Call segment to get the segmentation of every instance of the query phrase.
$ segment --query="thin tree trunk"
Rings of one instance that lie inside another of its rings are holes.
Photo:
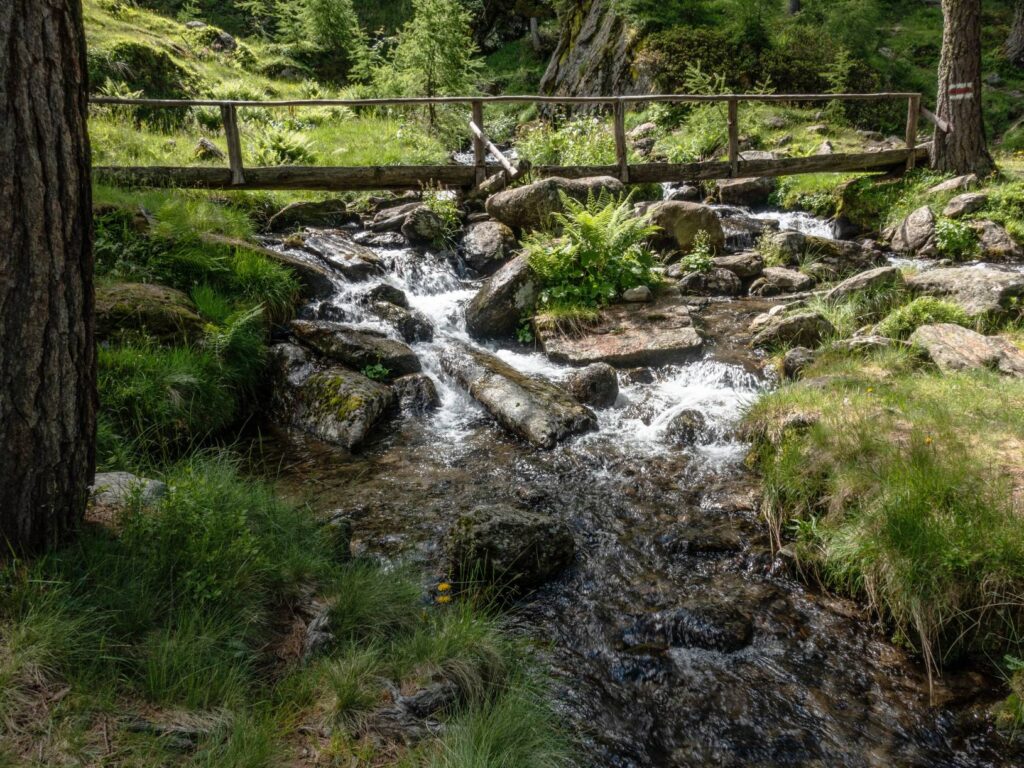
[[[1024,67],[1024,0],[1019,0],[1016,4],[1014,16],[1009,36],[1006,43],[1005,50],[1008,61],[1019,66]]]
[[[535,52],[541,52],[543,47],[541,38],[539,32],[539,19],[535,16],[531,16],[529,19],[529,23],[532,45]]]
[[[90,173],[90,154],[87,133],[87,72],[81,0],[1,0],[0,5],[0,486],[0,551],[31,552],[55,544],[77,525],[83,515],[94,468],[96,391]]]
[[[944,18],[943,41],[938,76],[937,114],[949,124],[949,132],[936,128],[933,145],[932,160],[935,168],[960,173],[987,174],[995,167],[986,146],[981,100],[981,0],[942,0]]]

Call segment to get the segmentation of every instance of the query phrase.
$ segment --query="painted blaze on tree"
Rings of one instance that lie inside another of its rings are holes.
[[[0,552],[27,552],[53,545],[75,526],[83,515],[93,472],[96,410],[91,231],[90,155],[86,129],[87,102],[85,41],[80,0],[0,0],[0,165]]]
[[[936,127],[932,153],[933,165],[940,170],[986,175],[995,167],[986,146],[981,99],[981,0],[942,0],[944,18],[943,39],[938,78],[937,115],[948,123],[949,131]]]

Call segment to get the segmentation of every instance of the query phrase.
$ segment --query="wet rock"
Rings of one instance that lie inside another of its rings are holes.
[[[625,290],[622,295],[622,301],[629,303],[644,303],[652,301],[653,295],[651,289],[646,286],[638,286]]]
[[[421,371],[421,365],[415,354],[407,345],[374,332],[333,322],[295,320],[290,323],[290,329],[302,344],[322,356],[357,370],[363,370],[369,366],[380,365],[388,370],[388,376],[395,377]]]
[[[936,296],[955,302],[971,317],[1000,316],[1010,309],[1014,302],[1024,295],[1024,274],[987,267],[951,267],[924,271],[906,278],[906,284],[913,293]]]
[[[692,250],[698,233],[703,231],[708,233],[711,247],[718,252],[725,248],[725,235],[720,219],[712,207],[698,203],[672,200],[659,202],[646,206],[640,206],[638,212],[647,214],[651,223],[662,230],[653,239],[653,246],[667,252],[678,251],[686,254]]]
[[[346,279],[352,281],[361,281],[371,277],[385,274],[386,268],[383,260],[371,249],[357,243],[345,232],[336,231],[313,231],[307,234],[305,241],[305,249],[319,256]]]
[[[695,328],[688,309],[678,297],[666,296],[651,304],[630,304],[614,305],[601,311],[597,324],[569,336],[556,328],[537,322],[537,337],[546,355],[555,362],[579,366],[602,362],[621,368],[672,364],[688,360],[701,349],[704,341]]]
[[[732,271],[721,268],[713,268],[706,272],[690,272],[681,277],[678,286],[680,293],[684,294],[708,296],[736,296],[741,294],[743,287],[740,278]]]
[[[776,186],[776,179],[769,177],[755,177],[720,180],[717,185],[717,193],[719,201],[724,204],[750,206],[762,206],[767,204]]]
[[[786,230],[778,233],[767,235],[766,247],[780,255],[786,264],[793,266],[803,262],[816,265],[833,278],[841,278],[868,269],[885,265],[886,261],[884,254],[855,242],[813,236],[790,230]]]
[[[464,388],[506,429],[538,447],[549,448],[574,435],[596,429],[597,421],[592,411],[576,402],[565,390],[546,380],[522,374],[493,355],[460,342],[454,342],[444,349],[441,359],[442,367]]]
[[[391,407],[394,397],[391,389],[353,371],[338,367],[316,368],[303,348],[289,344],[278,344],[270,348],[270,359],[273,376],[272,415],[277,422],[310,434],[319,439],[351,449],[363,441]]]
[[[414,373],[397,378],[392,384],[392,388],[397,399],[402,412],[416,415],[420,415],[435,410],[440,406],[441,402],[435,383],[428,375],[421,373]]]
[[[745,208],[732,208],[721,206],[715,209],[720,218],[725,235],[727,248],[739,250],[751,248],[767,232],[779,232],[779,223],[773,220],[754,218]]]
[[[225,154],[219,147],[207,138],[201,137],[197,143],[195,150],[195,155],[197,159],[207,161],[221,161],[225,159]]]
[[[392,232],[399,233],[409,213],[424,206],[421,201],[411,200],[377,211],[370,223],[370,230],[377,233]]]
[[[462,243],[462,254],[465,265],[475,273],[482,276],[489,275],[514,256],[518,245],[514,234],[510,228],[500,222],[492,221],[484,221],[468,227]]]
[[[141,332],[161,342],[172,343],[185,343],[201,338],[204,324],[191,299],[183,291],[159,285],[139,283],[114,283],[97,285],[95,292],[96,338],[103,341],[128,332]]]
[[[137,476],[131,473],[123,472],[104,472],[96,473],[90,492],[92,503],[98,506],[118,508],[126,506],[137,498],[145,506],[154,504],[167,494],[168,486],[163,482]]]
[[[745,251],[741,253],[719,256],[713,258],[713,264],[715,268],[728,270],[741,279],[755,278],[761,274],[764,268],[764,261],[761,255],[756,251]]]
[[[965,193],[955,197],[949,201],[943,211],[943,216],[952,219],[957,219],[984,208],[988,201],[988,195],[984,193]]]
[[[816,356],[814,351],[806,347],[798,346],[787,351],[782,362],[783,375],[788,379],[797,379],[814,361]]]
[[[443,243],[448,233],[448,224],[440,215],[424,205],[415,208],[407,214],[401,226],[401,232],[412,245],[421,246],[437,246]]]
[[[836,302],[858,293],[869,290],[879,290],[884,288],[897,286],[903,284],[903,275],[897,267],[885,266],[863,272],[846,279],[829,291],[825,296],[826,300]]]
[[[796,270],[780,267],[768,267],[763,270],[761,277],[754,281],[749,290],[750,295],[768,297],[786,293],[793,293],[808,290],[814,286],[814,279]]]
[[[373,287],[363,295],[362,300],[369,304],[380,302],[390,303],[399,307],[409,309],[409,304],[408,299],[404,291],[386,283],[382,283]]]
[[[891,239],[891,247],[896,251],[902,253],[911,253],[923,256],[935,255],[936,251],[934,242],[936,221],[934,214],[929,206],[922,206],[907,216],[897,227]]]
[[[277,212],[269,221],[269,229],[275,233],[305,227],[334,228],[360,222],[358,214],[348,211],[345,201],[337,199],[329,199],[322,201],[300,201],[289,204]]]
[[[668,201],[680,201],[695,202],[700,200],[700,191],[698,187],[690,184],[682,184],[670,190],[665,199]]]
[[[596,197],[603,192],[615,195],[621,194],[624,188],[620,180],[606,176],[581,179],[571,179],[552,177],[519,187],[502,191],[488,198],[486,205],[487,213],[494,219],[517,231],[541,230],[551,227],[551,214],[563,212],[562,194],[584,203],[590,194]]]
[[[942,182],[932,187],[928,191],[929,194],[936,194],[955,191],[965,191],[977,187],[979,183],[978,177],[973,173],[955,177]]]
[[[461,516],[450,532],[448,546],[450,565],[455,578],[461,581],[477,581],[481,579],[506,587],[525,589],[536,587],[551,579],[571,564],[575,555],[575,543],[568,527],[552,516],[499,504],[479,508]]]
[[[422,313],[417,310],[411,310],[389,302],[374,302],[370,307],[370,311],[397,331],[406,343],[433,341],[434,336],[434,327],[430,320]]]
[[[666,427],[666,437],[672,442],[678,445],[685,446],[693,445],[707,429],[707,420],[700,411],[689,409],[682,411],[673,417]]]
[[[685,525],[672,530],[658,538],[658,544],[669,553],[673,555],[722,555],[743,551],[743,538],[739,530],[728,524],[706,525]]]
[[[486,281],[466,308],[466,325],[468,331],[474,338],[513,338],[525,315],[532,313],[537,295],[536,281],[525,255],[519,255],[502,267]]]
[[[619,390],[617,374],[615,369],[606,363],[595,363],[574,371],[566,379],[566,387],[571,395],[577,400],[583,404],[598,408],[607,408],[615,404]]]
[[[977,233],[981,259],[992,262],[1015,261],[1024,259],[1024,248],[1017,244],[1002,225],[986,220],[971,223],[971,228]]]
[[[986,336],[958,325],[944,323],[920,326],[910,337],[910,343],[923,349],[929,358],[945,373],[981,369],[992,370],[1018,378],[1024,377],[1024,353],[1006,338],[998,336]]]
[[[812,347],[818,346],[824,338],[834,333],[834,328],[828,320],[815,312],[799,312],[789,315],[780,315],[772,318],[754,337],[751,342],[752,347],[767,347],[779,345],[792,345]]]
[[[364,230],[353,235],[353,241],[357,243],[371,248],[392,249],[396,249],[406,247],[407,243],[405,237],[398,232],[382,232],[378,233],[370,230]]]
[[[753,634],[753,622],[750,614],[737,607],[726,604],[710,603],[704,604],[698,603],[645,616],[638,619],[622,633],[621,640],[624,647],[631,650],[646,651],[663,651],[676,647],[699,648],[727,653],[738,651],[750,644]]]
[[[323,320],[337,322],[345,322],[349,317],[348,313],[342,308],[325,300],[318,303],[305,305],[297,312],[297,318],[305,320]]]

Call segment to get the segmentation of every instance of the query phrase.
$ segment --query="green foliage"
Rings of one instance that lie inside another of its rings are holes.
[[[259,166],[306,165],[313,163],[313,155],[310,142],[301,132],[275,127],[269,127],[255,136],[255,143],[253,149],[253,161]]]
[[[652,269],[655,259],[646,242],[656,230],[645,217],[634,217],[630,198],[618,199],[603,193],[597,199],[591,194],[585,204],[562,195],[563,213],[555,214],[553,218],[562,235],[556,236],[540,233],[533,235],[524,242],[530,265],[541,283],[540,306],[546,309],[557,307],[596,308],[615,300],[623,291],[642,285],[654,286],[658,280]]]
[[[375,364],[366,366],[362,370],[362,374],[368,378],[375,381],[385,381],[389,376],[391,370],[377,362]]]
[[[705,273],[710,271],[713,265],[714,250],[712,246],[709,233],[701,229],[695,236],[691,251],[683,256],[680,263],[684,271]]]
[[[435,187],[428,186],[423,191],[422,200],[425,207],[440,218],[443,224],[443,232],[434,245],[440,248],[450,247],[453,243],[455,237],[461,227],[460,213],[457,198],[453,191],[443,189],[439,186]]]
[[[877,332],[890,338],[903,339],[907,338],[919,327],[926,324],[949,323],[970,327],[974,324],[961,307],[953,303],[932,297],[922,296],[890,312],[877,326]]]
[[[592,116],[576,116],[559,125],[547,122],[535,122],[520,129],[516,139],[516,147],[520,155],[535,165],[599,165],[613,163],[615,159],[615,148],[614,137],[607,121]]]
[[[965,222],[942,217],[937,220],[935,228],[935,237],[936,249],[941,256],[958,261],[967,260],[978,253],[978,238],[973,229]]]
[[[1019,597],[1024,583],[1024,552],[1008,476],[1019,469],[1019,458],[1005,441],[1022,430],[1023,385],[994,374],[939,374],[918,371],[912,354],[892,350],[867,359],[825,354],[806,375],[814,384],[793,384],[757,402],[746,419],[756,438],[756,456],[767,487],[766,511],[780,536],[791,520],[801,563],[833,587],[866,598],[897,636],[914,643],[932,668],[968,649],[998,654],[1016,650],[1024,610]],[[776,425],[793,413],[812,414],[817,423],[809,429],[778,432]]]

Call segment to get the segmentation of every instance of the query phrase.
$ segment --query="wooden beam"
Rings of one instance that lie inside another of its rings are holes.
[[[908,154],[906,165],[906,170],[909,171],[913,170],[916,164],[916,155],[913,150],[917,145],[918,119],[921,108],[921,97],[917,95],[908,98],[908,109],[905,138]]]
[[[213,189],[298,189],[330,191],[400,189],[416,189],[427,183],[468,188],[475,184],[476,168],[468,165],[429,166],[331,167],[305,167],[287,166],[246,169],[244,184],[233,185],[231,170],[224,168],[196,167],[98,167],[93,170],[96,178],[106,183],[134,186],[174,187]],[[877,152],[827,155],[767,160],[739,160],[736,173],[741,177],[781,176],[808,173],[887,170],[905,166],[910,152],[904,148]],[[637,184],[731,178],[732,168],[729,162],[713,161],[681,164],[657,163],[636,164],[628,166],[629,182]],[[606,175],[615,177],[620,169],[617,164],[602,166],[541,166],[531,169],[540,177],[560,176],[570,178]],[[928,147],[919,145],[914,152],[916,161],[928,159]],[[488,174],[509,169],[496,165],[488,165]]]
[[[227,142],[229,159],[233,185],[241,185],[245,183],[243,168],[242,150],[236,108],[232,106],[221,106],[221,113]]]
[[[624,183],[629,183],[628,150],[625,131],[625,106],[623,101],[618,100],[614,103],[613,114],[613,126],[618,168],[618,178]]]
[[[508,160],[498,147],[490,141],[479,126],[475,122],[471,120],[469,126],[475,138],[480,141],[486,146],[490,153],[501,165],[508,174],[510,178],[514,178],[520,175],[518,171]]]
[[[951,133],[951,125],[946,121],[921,105],[920,109],[920,113],[924,118],[932,123],[945,133]]]
[[[728,128],[728,153],[730,168],[730,173],[733,178],[737,177],[739,158],[739,134],[738,111],[738,101],[734,98],[728,100],[727,130]]]
[[[486,178],[486,151],[485,144],[482,138],[474,133],[473,140],[474,164],[476,171],[476,185],[478,186],[483,183]],[[483,116],[483,102],[479,100],[473,100],[471,110],[471,123],[480,127],[482,134],[484,125]]]

